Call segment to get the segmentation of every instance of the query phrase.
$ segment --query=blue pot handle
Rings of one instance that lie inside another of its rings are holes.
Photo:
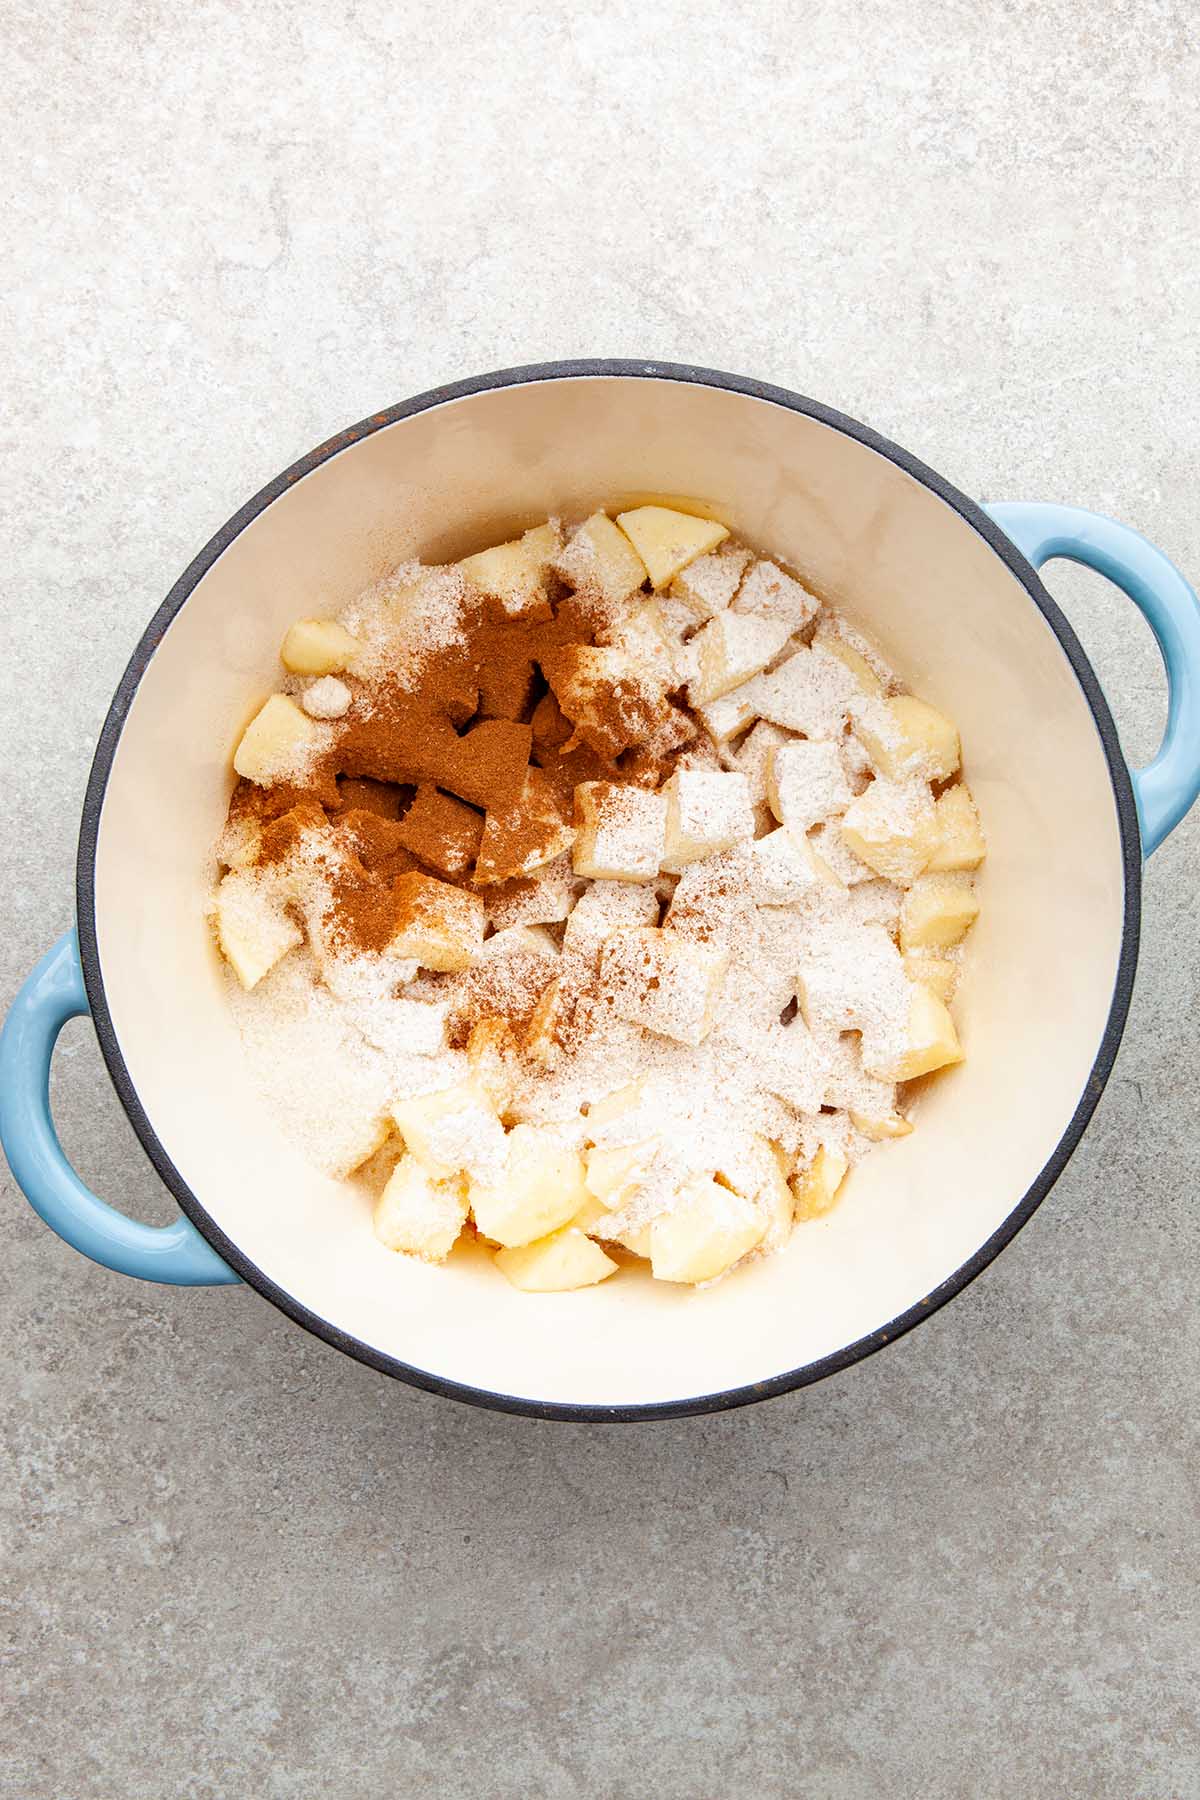
[[[91,1193],[71,1167],[58,1140],[49,1106],[50,1062],[58,1035],[68,1019],[89,1014],[75,929],[64,934],[35,967],[13,1003],[0,1038],[0,1141],[15,1179],[39,1215],[67,1243],[101,1265],[124,1274],[175,1285],[227,1284],[240,1280],[185,1217],[161,1228],[130,1220]]]
[[[1133,529],[1081,508],[1050,503],[1016,502],[987,505],[984,509],[1037,570],[1052,558],[1064,558],[1095,570],[1116,584],[1140,609],[1155,635],[1166,667],[1169,695],[1167,728],[1159,752],[1147,768],[1131,772],[1144,854],[1147,858],[1183,818],[1200,794],[1200,600],[1178,569],[1161,552]]]

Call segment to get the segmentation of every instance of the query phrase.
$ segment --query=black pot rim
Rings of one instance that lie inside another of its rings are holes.
[[[242,1279],[296,1323],[366,1365],[420,1389],[483,1407],[541,1418],[590,1423],[683,1417],[731,1409],[812,1384],[853,1365],[903,1335],[959,1293],[990,1263],[1031,1217],[1074,1152],[1109,1077],[1122,1034],[1133,987],[1140,926],[1141,846],[1133,789],[1107,702],[1074,631],[1025,558],[976,503],[907,451],[844,413],[785,389],[710,368],[639,360],[585,358],[507,368],[434,388],[368,417],[325,441],[261,489],[211,538],[178,579],[144,631],[116,690],[98,741],[82,811],[76,878],[78,932],[85,985],[100,1047],[117,1094],[153,1167],[193,1224]],[[885,456],[943,500],[975,529],[1030,595],[1070,662],[1093,716],[1107,762],[1118,814],[1124,877],[1124,930],[1113,998],[1099,1050],[1074,1113],[1048,1162],[1002,1224],[961,1266],[926,1297],[885,1325],[833,1354],[766,1380],[708,1394],[641,1405],[612,1406],[539,1401],[454,1382],[388,1356],[337,1328],[286,1293],[221,1231],[175,1169],[140,1102],[116,1037],[100,967],[95,919],[95,860],[103,801],[118,742],[139,683],[169,625],[212,564],[254,519],[294,484],[331,457],[377,431],[414,414],[483,391],[547,380],[582,377],[618,377],[668,380],[721,388],[807,415]]]

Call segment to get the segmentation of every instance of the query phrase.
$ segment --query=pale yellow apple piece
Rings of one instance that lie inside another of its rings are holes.
[[[767,769],[767,798],[775,817],[795,834],[802,836],[815,826],[843,814],[855,797],[849,785],[837,744],[826,740],[791,740],[775,747],[770,754]]]
[[[646,568],[655,589],[665,589],[682,569],[728,537],[728,529],[717,522],[656,505],[648,505],[617,514],[617,523],[634,547]]]
[[[745,698],[745,689],[736,689],[710,704],[694,708],[715,744],[720,748],[739,735],[756,717],[754,708]]]
[[[707,707],[755,676],[777,657],[790,638],[791,632],[787,624],[757,615],[723,612],[711,619],[692,641],[700,672],[688,685],[689,702],[696,708]]]
[[[555,524],[548,522],[523,533],[522,537],[485,550],[463,559],[459,566],[465,576],[480,592],[497,601],[505,617],[518,618],[548,607],[544,572],[561,550],[561,534]]]
[[[793,741],[789,733],[767,721],[758,721],[748,733],[732,757],[736,768],[745,775],[750,787],[751,798],[756,807],[767,803],[769,769],[774,750]],[[727,702],[716,702],[719,707]]]
[[[954,960],[921,953],[917,954],[906,954],[903,959],[905,972],[911,981],[924,983],[947,1005],[954,996],[960,971],[959,964]]]
[[[259,785],[268,786],[280,782],[302,782],[315,754],[328,740],[328,732],[312,720],[287,696],[277,694],[270,696],[247,727],[234,755],[234,768],[238,775]]]
[[[961,764],[958,730],[951,720],[928,703],[913,696],[903,695],[866,706],[855,716],[854,733],[863,744],[879,772],[893,781],[916,775],[928,780],[948,780]]]
[[[849,1169],[849,1160],[842,1152],[821,1145],[807,1169],[793,1177],[791,1185],[794,1199],[794,1216],[797,1222],[814,1219],[825,1215],[832,1209]]]
[[[650,1259],[654,1278],[693,1285],[716,1279],[752,1249],[765,1237],[768,1221],[766,1211],[756,1203],[706,1177],[690,1183],[681,1190],[672,1209],[656,1218],[650,1226]]]
[[[624,1085],[589,1105],[586,1120],[588,1136],[595,1139],[601,1131],[629,1114],[638,1112],[648,1101],[648,1089],[644,1080],[639,1079]]]
[[[309,618],[296,621],[287,632],[280,651],[281,662],[290,672],[308,676],[329,676],[346,669],[361,648],[359,641],[335,620]]]
[[[578,589],[595,591],[609,606],[618,606],[638,591],[646,579],[646,567],[628,537],[601,511],[596,511],[574,533],[554,564],[560,574]]]
[[[705,620],[726,609],[733,600],[750,559],[750,552],[742,546],[725,541],[718,551],[701,556],[685,568],[673,581],[670,592],[687,607],[694,628],[697,617]]]
[[[911,1122],[893,1109],[872,1109],[851,1106],[848,1110],[849,1121],[862,1135],[874,1141],[880,1141],[899,1138],[910,1134],[913,1130]]]
[[[563,953],[570,957],[593,958],[605,940],[616,931],[632,925],[657,925],[659,920],[659,900],[654,886],[649,883],[624,881],[620,882],[597,880],[587,887],[571,911],[563,937]]]
[[[611,995],[614,1016],[693,1047],[705,1040],[715,1021],[715,1010],[730,959],[728,950],[683,938],[675,932],[655,927],[636,927],[618,931],[606,940],[601,953],[601,978],[605,991]]]
[[[793,1219],[793,1197],[787,1180],[789,1163],[785,1153],[774,1143],[757,1134],[752,1139],[749,1154],[735,1158],[736,1166],[723,1167],[720,1172],[729,1185],[745,1198],[755,1202],[766,1214],[767,1226],[759,1248],[769,1252],[781,1248],[790,1238]]]
[[[666,795],[625,782],[589,781],[575,786],[575,840],[572,851],[574,873],[590,879],[639,883],[655,881],[664,855],[667,809]]]
[[[931,871],[970,871],[978,868],[986,856],[986,844],[973,798],[967,785],[961,782],[945,790],[935,803],[937,826],[937,843],[928,865]]]
[[[507,1019],[493,1014],[475,1021],[465,1047],[473,1078],[487,1095],[496,1112],[502,1114],[512,1105],[520,1075],[519,1052],[514,1032]]]
[[[599,1198],[591,1193],[569,1223],[592,1236],[605,1237],[611,1235],[601,1228],[612,1218],[612,1210]]]
[[[791,635],[805,628],[819,612],[820,601],[796,579],[768,560],[760,560],[754,564],[745,577],[732,604],[733,612],[752,614],[784,624]]]
[[[552,1234],[518,1248],[502,1248],[495,1252],[494,1261],[512,1285],[525,1292],[542,1293],[571,1291],[595,1285],[618,1271],[619,1265],[575,1225],[569,1225]]]
[[[388,949],[396,955],[416,961],[422,968],[442,972],[453,972],[470,966],[482,951],[487,917],[485,903],[480,897],[454,885],[412,870],[397,878],[393,887],[396,929]]]
[[[522,1034],[522,1048],[526,1056],[541,1069],[550,1069],[559,1054],[558,1031],[564,1015],[565,1000],[561,976],[555,975],[543,990]]]
[[[854,800],[841,819],[841,840],[845,847],[883,878],[907,886],[925,869],[937,843],[936,816],[932,798],[925,782],[895,783],[882,777],[872,782],[865,792]]]
[[[633,1144],[591,1147],[586,1154],[585,1182],[590,1193],[603,1202],[609,1211],[617,1211],[626,1204],[640,1186],[640,1177],[650,1172],[659,1153],[658,1140],[646,1139]]]
[[[437,1180],[417,1157],[406,1152],[396,1165],[373,1211],[374,1235],[390,1250],[408,1253],[431,1263],[444,1262],[455,1242],[468,1215],[466,1181],[460,1176]]]
[[[838,631],[824,620],[817,628],[813,638],[813,644],[840,662],[853,675],[864,694],[881,696],[885,693],[884,684],[865,656]]]
[[[476,1225],[484,1235],[507,1247],[525,1245],[567,1224],[587,1201],[583,1159],[564,1133],[551,1126],[521,1123],[512,1128],[506,1140],[506,1160],[503,1169],[486,1180],[471,1179],[470,1202]]]
[[[918,878],[905,894],[900,911],[900,944],[903,951],[946,948],[959,942],[977,918],[980,909],[970,874],[949,873],[937,874],[925,873]]]
[[[864,1042],[863,1063],[868,1073],[881,1080],[897,1082],[909,1080],[963,1060],[963,1054],[953,1021],[943,1001],[924,983],[914,983],[912,989],[904,1049],[897,1054],[873,1056]]]
[[[283,956],[302,942],[302,931],[285,910],[281,900],[262,879],[247,871],[233,870],[222,879],[217,890],[214,913],[219,947],[245,989],[252,989]]]
[[[677,769],[666,784],[665,842],[660,866],[667,872],[679,873],[689,864],[727,850],[735,844],[754,840],[755,822],[748,781],[740,771]]]
[[[845,886],[804,835],[798,837],[783,825],[756,839],[745,851],[748,890],[757,904],[772,906],[789,905],[823,886],[840,888]]]
[[[435,1178],[444,1179],[461,1172],[487,1178],[503,1170],[506,1155],[504,1131],[491,1098],[480,1080],[470,1076],[449,1089],[392,1103],[392,1115],[408,1150],[424,1164]]]

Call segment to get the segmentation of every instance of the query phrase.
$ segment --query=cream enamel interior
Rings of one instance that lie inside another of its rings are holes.
[[[295,1302],[377,1351],[454,1382],[543,1402],[632,1406],[674,1401],[767,1380],[839,1351],[908,1310],[971,1257],[1016,1207],[1061,1140],[1097,1056],[1112,998],[1122,937],[1123,869],[1113,790],[1092,714],[1062,649],[1025,590],[969,523],[892,461],[833,428],[766,400],[675,380],[592,376],[531,382],[450,401],[384,428],[332,457],[271,504],[214,563],[168,629],[133,699],[104,798],[96,856],[96,919],[100,964],[116,1036],[141,1102],[173,1164],[218,1227]],[[534,1297],[516,1293],[479,1254],[434,1270],[385,1251],[373,1239],[366,1205],[301,1162],[249,1085],[203,912],[213,844],[231,785],[229,754],[240,729],[276,677],[278,643],[295,616],[333,611],[400,558],[464,553],[556,510],[569,514],[649,498],[687,497],[760,547],[781,554],[877,641],[917,691],[956,716],[990,848],[958,1011],[968,1061],[921,1097],[917,1132],[869,1158],[828,1220],[799,1227],[788,1250],[703,1293],[683,1291],[628,1273],[586,1293]]]

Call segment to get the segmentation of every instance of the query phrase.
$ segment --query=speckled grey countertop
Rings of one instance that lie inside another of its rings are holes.
[[[4,1177],[3,1221],[1,1790],[22,1800],[373,1800],[373,1796],[672,1797],[1191,1800],[1200,1793],[1195,1652],[1200,1240],[1196,1212],[1200,828],[1193,820],[1152,861],[1138,990],[1116,1071],[1084,1146],[1027,1230],[962,1297],[884,1355],[816,1388],[729,1416],[616,1429],[540,1423],[472,1410],[389,1383],[304,1335],[247,1290],[159,1291],[91,1267],[47,1233]],[[120,0],[36,10],[18,3],[4,13],[5,324],[3,736],[6,994],[71,915],[73,850],[86,769],[108,698],[142,625],[192,552],[261,483],[339,426],[435,382],[527,359],[609,353],[712,363],[797,387],[871,422],[978,496],[1058,498],[1116,513],[1200,573],[1200,341],[1195,234],[1200,36],[1189,0],[1108,9],[1077,0],[819,0],[819,4],[512,6]],[[170,1211],[119,1110],[85,1026],[65,1034],[54,1085],[65,1141],[99,1191],[152,1219]],[[1164,687],[1145,628],[1098,579],[1050,573],[1095,662],[1135,760],[1154,749]]]

